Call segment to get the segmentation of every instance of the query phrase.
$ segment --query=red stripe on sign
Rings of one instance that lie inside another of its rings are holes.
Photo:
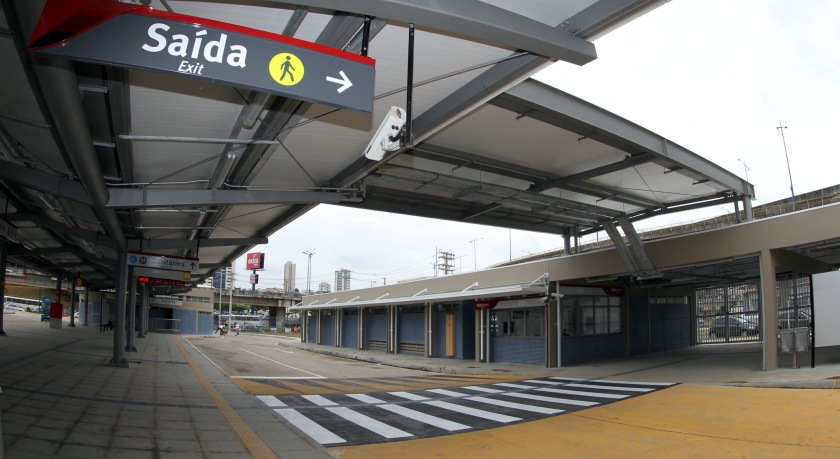
[[[303,48],[371,66],[375,66],[375,59],[351,53],[335,48],[282,35],[229,23],[191,16],[130,4],[107,0],[48,0],[30,40],[29,49],[35,49],[55,46],[77,36],[118,15],[125,14],[134,14],[170,20],[188,24],[213,28],[269,40]]]

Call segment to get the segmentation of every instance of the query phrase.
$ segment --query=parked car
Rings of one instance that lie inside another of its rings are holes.
[[[710,338],[730,336],[746,336],[759,334],[759,325],[751,322],[740,316],[718,316],[713,318],[708,333]],[[727,333],[727,326],[728,328],[728,336]]]
[[[809,310],[800,308],[798,311],[794,309],[787,309],[779,310],[777,317],[778,327],[780,330],[801,327],[809,327],[812,321]]]

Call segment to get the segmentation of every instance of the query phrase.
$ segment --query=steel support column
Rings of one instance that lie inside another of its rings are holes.
[[[127,316],[126,346],[125,349],[128,352],[138,352],[134,344],[134,331],[136,327],[136,305],[137,279],[134,273],[134,267],[130,266],[128,269],[128,281],[130,282],[129,286]]]
[[[117,274],[117,282],[115,292],[115,312],[113,334],[113,357],[109,364],[111,366],[122,367],[126,368],[129,366],[124,354],[125,332],[125,319],[126,291],[128,279],[128,267],[127,252],[121,251],[119,254],[116,268]]]
[[[777,333],[778,334],[776,277],[775,273],[776,265],[771,249],[762,249],[759,255],[761,303],[761,327],[763,356],[762,363],[762,369],[768,371],[778,369]]]

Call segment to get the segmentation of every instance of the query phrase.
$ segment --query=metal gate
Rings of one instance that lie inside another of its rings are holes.
[[[759,285],[758,280],[743,283],[711,288],[699,289],[695,291],[696,317],[695,327],[696,339],[697,344],[747,342],[759,341],[761,337],[760,328],[760,314]]]
[[[759,280],[754,280],[744,283],[696,290],[695,335],[697,344],[760,341],[760,311]],[[807,327],[813,329],[811,277],[807,275],[785,274],[776,277],[777,311],[777,325],[779,330]]]

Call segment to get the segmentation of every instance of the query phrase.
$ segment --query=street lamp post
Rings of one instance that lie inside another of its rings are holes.
[[[309,251],[305,251],[302,253],[308,255],[307,276],[307,293],[311,295],[310,281],[311,283],[311,259],[312,257],[315,253],[315,249],[313,249]]]
[[[477,238],[470,241],[470,242],[474,247],[474,270],[477,270],[476,248],[476,242],[483,239],[484,238]]]
[[[786,159],[788,172],[789,174],[790,186],[792,201],[792,205],[794,212],[796,209],[795,196],[794,192],[788,154],[786,147],[786,144],[783,129],[787,129],[787,126],[782,125],[781,120],[779,126],[775,128],[778,130],[782,137],[783,143]]]

